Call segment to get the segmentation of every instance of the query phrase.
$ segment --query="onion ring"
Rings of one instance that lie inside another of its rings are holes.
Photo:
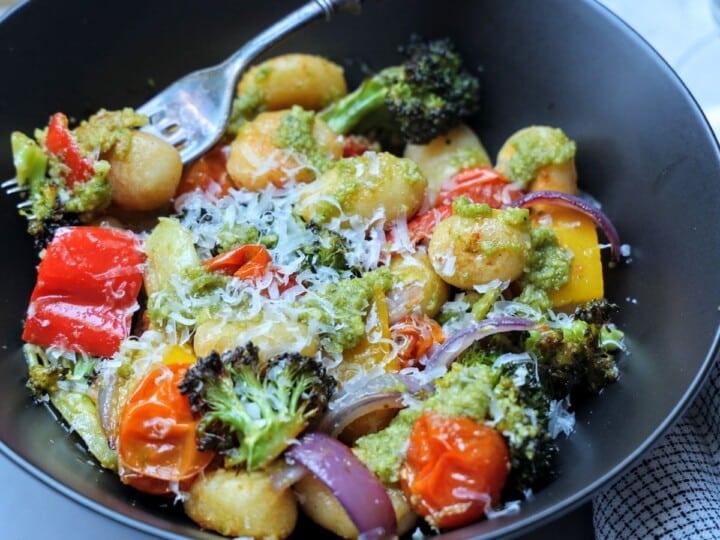
[[[528,319],[516,317],[498,317],[484,320],[474,326],[459,332],[450,337],[432,356],[427,362],[426,371],[434,371],[441,367],[447,368],[455,359],[475,342],[479,340],[494,334],[515,331],[527,331],[536,327],[537,323]]]
[[[592,219],[597,226],[601,229],[607,238],[610,244],[612,258],[615,262],[619,262],[622,258],[620,242],[618,233],[610,219],[598,207],[587,201],[579,197],[562,192],[552,191],[535,191],[527,194],[511,203],[509,207],[523,208],[537,204],[550,204],[574,209],[582,213]]]
[[[303,436],[298,443],[287,450],[286,457],[291,465],[296,463],[305,467],[327,486],[345,510],[360,535],[370,534],[374,537],[397,535],[397,524],[394,509],[389,496],[381,483],[352,452],[349,448],[337,440],[323,433],[315,432]]]

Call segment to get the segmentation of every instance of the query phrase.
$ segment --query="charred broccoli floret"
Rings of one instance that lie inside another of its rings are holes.
[[[313,418],[324,412],[336,385],[335,379],[326,373],[324,367],[313,359],[296,353],[279,355],[264,361],[260,359],[258,348],[249,342],[245,347],[239,347],[221,355],[215,352],[200,360],[188,370],[180,387],[181,392],[188,396],[193,411],[200,419],[196,433],[200,450],[215,450],[224,456],[226,467],[244,466],[249,470],[256,470],[265,466],[281,454],[292,441],[309,425]]]
[[[577,308],[572,318],[565,324],[558,327],[531,331],[525,343],[525,348],[537,357],[540,379],[548,394],[554,399],[561,399],[568,395],[596,394],[606,386],[617,380],[619,373],[616,363],[614,353],[623,348],[623,333],[610,322],[610,316],[618,307],[605,301],[594,301]]]
[[[528,356],[524,359],[513,355],[505,357],[497,350],[489,351],[476,343],[461,355],[458,362],[465,367],[464,373],[472,373],[475,366],[485,366],[493,373],[492,398],[493,405],[489,409],[491,418],[495,426],[504,436],[508,442],[511,460],[511,471],[505,486],[505,495],[510,499],[519,497],[529,489],[536,489],[547,483],[552,477],[554,462],[558,449],[549,425],[550,400],[544,391],[536,375],[532,359]]]
[[[400,48],[400,52],[406,57],[406,61],[400,65],[387,68],[366,79],[356,90],[338,101],[320,114],[320,118],[326,122],[335,132],[344,134],[354,130],[369,132],[376,130],[386,133],[398,133],[404,142],[423,144],[448,131],[464,118],[478,110],[480,83],[476,76],[464,69],[462,59],[449,39],[442,39],[426,42],[414,35],[409,45]]]

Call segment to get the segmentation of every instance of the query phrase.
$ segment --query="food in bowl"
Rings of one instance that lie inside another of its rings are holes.
[[[18,185],[28,190],[24,212],[41,260],[23,331],[30,389],[38,400],[49,400],[102,466],[116,471],[121,481],[145,493],[174,498],[200,526],[229,536],[286,537],[293,532],[299,510],[336,535],[402,534],[420,523],[433,530],[458,527],[508,510],[551,479],[556,437],[573,429],[570,398],[598,392],[618,377],[614,354],[623,348],[623,334],[611,322],[615,307],[604,298],[602,249],[596,227],[608,237],[612,259],[621,258],[617,232],[594,203],[578,195],[574,142],[557,126],[529,126],[509,136],[493,165],[480,140],[464,120],[477,111],[479,82],[447,40],[413,41],[404,48],[405,64],[381,70],[348,94],[342,69],[325,58],[302,54],[282,55],[253,68],[240,81],[227,137],[206,155],[183,169],[176,148],[139,130],[148,120],[131,110],[101,111],[72,128],[61,112],[32,137],[14,132],[12,142]]]

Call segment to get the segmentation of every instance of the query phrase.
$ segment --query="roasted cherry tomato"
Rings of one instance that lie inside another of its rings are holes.
[[[246,244],[229,251],[216,256],[203,262],[206,268],[209,270],[237,277],[244,280],[254,281],[263,277],[271,267],[272,263],[272,258],[267,248],[260,244]]]
[[[198,190],[217,197],[227,194],[232,185],[227,170],[227,160],[229,152],[229,146],[226,142],[217,145],[186,168],[177,190],[177,195]]]
[[[457,197],[465,196],[475,203],[484,203],[493,208],[499,208],[521,196],[522,192],[496,171],[489,167],[478,167],[463,170],[454,175],[443,183],[434,207],[418,215],[408,223],[408,231],[410,239],[414,244],[430,238],[436,225],[452,214],[452,203]]]
[[[413,424],[406,458],[400,472],[400,479],[403,490],[414,511],[425,518],[431,525],[438,528],[459,527],[475,521],[485,515],[487,509],[498,502],[510,468],[510,455],[505,440],[495,429],[465,417],[447,417],[428,410]]]
[[[445,205],[452,204],[453,200],[460,196],[465,196],[475,203],[484,203],[493,208],[499,208],[522,195],[522,191],[516,187],[506,178],[491,167],[476,167],[465,169],[454,175],[442,184],[438,198],[437,205]]]
[[[434,343],[441,343],[445,340],[442,328],[436,321],[425,315],[409,314],[390,326],[390,333],[392,340],[398,345],[397,354],[401,368],[419,366],[418,360],[427,353]]]
[[[197,422],[193,417],[188,398],[180,393],[178,386],[184,377],[189,364],[184,363],[163,364],[151,370],[142,380],[127,402],[122,413],[118,440],[119,474],[123,482],[148,493],[160,494],[172,492],[172,483],[190,480],[203,470],[214,458],[214,452],[202,452],[197,449],[195,433]]]

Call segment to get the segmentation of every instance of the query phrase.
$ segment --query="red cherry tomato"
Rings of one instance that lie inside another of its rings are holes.
[[[487,508],[498,502],[510,468],[510,455],[504,438],[493,428],[464,417],[446,417],[428,410],[413,424],[407,456],[400,472],[401,486],[415,512],[424,517],[431,525],[440,528],[464,526],[484,516]]]

